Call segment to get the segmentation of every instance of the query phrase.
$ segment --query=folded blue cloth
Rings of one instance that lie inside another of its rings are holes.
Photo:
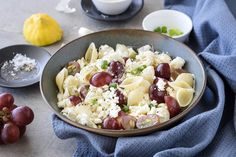
[[[193,156],[232,157],[236,156],[236,134],[235,130],[236,122],[235,96],[236,90],[236,21],[228,6],[224,0],[172,0],[165,0],[165,7],[181,11],[189,15],[193,21],[194,28],[188,44],[207,62],[206,72],[208,77],[207,87],[202,99],[198,105],[177,125],[167,130],[155,132],[146,136],[132,137],[124,137],[116,138],[106,137],[91,133],[74,127],[60,120],[57,116],[53,115],[52,123],[56,135],[61,139],[74,138],[78,139],[78,145],[74,155],[76,157],[84,156],[89,157],[101,156],[102,157],[148,157],[152,156],[159,157],[188,157]]]

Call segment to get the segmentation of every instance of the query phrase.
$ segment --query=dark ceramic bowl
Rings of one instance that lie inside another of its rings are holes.
[[[46,65],[43,71],[40,83],[41,91],[42,95],[47,103],[50,105],[56,115],[66,122],[76,127],[80,128],[99,134],[103,135],[116,137],[123,136],[130,136],[141,135],[149,133],[169,127],[182,118],[198,103],[204,91],[206,83],[206,77],[205,72],[203,66],[201,62],[194,52],[189,48],[183,44],[175,40],[157,33],[140,30],[108,30],[87,35],[77,39],[71,42],[63,47],[54,54],[50,59]],[[168,121],[164,123],[150,127],[142,129],[126,130],[115,130],[97,129],[88,127],[74,122],[70,120],[61,114],[59,109],[57,105],[57,96],[58,90],[55,82],[55,78],[57,74],[68,62],[72,60],[76,60],[84,56],[87,48],[91,42],[95,43],[97,47],[103,44],[107,44],[113,47],[118,43],[128,45],[137,48],[147,44],[153,45],[154,48],[168,52],[172,57],[179,56],[185,59],[186,61],[185,69],[195,75],[196,85],[194,97],[190,105],[186,108],[179,114]]]

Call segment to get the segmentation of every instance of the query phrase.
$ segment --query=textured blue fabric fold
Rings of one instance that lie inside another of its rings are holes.
[[[235,98],[236,90],[236,21],[227,4],[224,0],[166,0],[165,5],[167,8],[181,11],[187,14],[192,18],[194,27],[189,40],[187,44],[197,52],[209,65],[206,70],[208,78],[207,87],[205,92],[200,102],[179,124],[167,130],[155,132],[146,136],[114,138],[97,135],[74,127],[62,121],[55,115],[53,115],[52,122],[55,133],[60,139],[75,138],[78,140],[78,144],[77,149],[74,154],[75,157],[83,156],[116,157],[148,157],[152,156],[159,157],[189,157],[193,156],[232,157],[236,156],[236,133],[235,129],[236,123],[236,102]]]

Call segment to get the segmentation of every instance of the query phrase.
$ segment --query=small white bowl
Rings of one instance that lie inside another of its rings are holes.
[[[92,0],[93,3],[97,9],[98,10],[103,13],[109,15],[117,15],[122,13],[127,10],[130,5],[132,1],[133,0]]]
[[[169,29],[178,29],[182,31],[184,33],[181,35],[171,37],[181,42],[188,40],[188,38],[193,26],[192,21],[190,18],[190,17],[183,13],[175,10],[159,10],[154,12],[153,12],[146,16],[143,21],[142,24],[144,30],[152,31],[159,26],[165,26]]]

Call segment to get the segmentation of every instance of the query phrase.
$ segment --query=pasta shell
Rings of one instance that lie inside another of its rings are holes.
[[[63,83],[64,81],[68,75],[68,70],[65,68],[64,68],[57,74],[56,79],[56,83],[60,93],[63,93]]]
[[[68,89],[69,94],[72,95],[76,95],[77,93],[76,92],[79,85],[79,80],[75,77],[71,75],[69,75],[64,81],[64,86],[63,84],[64,89]]]
[[[88,63],[92,63],[96,61],[98,57],[98,54],[95,44],[92,42],[89,46],[87,50],[85,55],[85,59]]]
[[[194,75],[190,73],[182,73],[179,75],[178,76],[175,81],[175,82],[179,82],[183,81],[187,83],[192,87],[194,86]]]
[[[193,97],[194,90],[192,89],[179,89],[176,94],[176,98],[180,106],[180,107],[184,107],[188,106],[191,102],[193,98]]]
[[[124,57],[129,57],[129,51],[127,47],[125,45],[121,44],[117,44],[116,47],[116,52],[119,56]]]
[[[129,93],[128,96],[128,106],[137,105],[141,102],[145,93],[144,92],[145,88],[144,90],[144,87],[141,87],[137,88]]]
[[[173,88],[175,89],[173,90],[179,90],[177,89],[183,88],[192,89],[192,88],[189,84],[184,81],[177,81],[179,82],[173,81],[175,82],[169,82],[168,84]]]
[[[124,80],[120,85],[120,87],[124,88],[128,90],[133,90],[139,87],[142,81],[144,80],[143,77],[139,76],[135,76],[133,77],[129,77]]]
[[[154,78],[155,74],[155,72],[153,66],[149,66],[143,70],[141,74],[142,77],[150,83],[153,83]]]

